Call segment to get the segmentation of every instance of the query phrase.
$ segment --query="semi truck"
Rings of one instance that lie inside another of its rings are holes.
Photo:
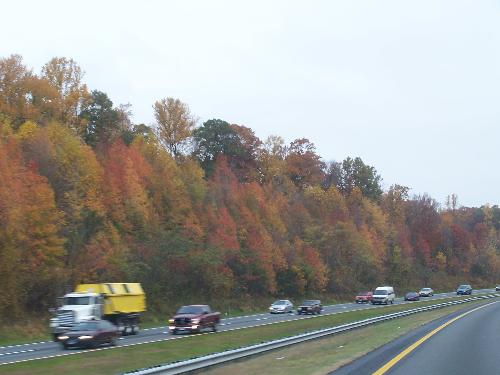
[[[102,319],[107,320],[117,326],[122,335],[135,334],[139,333],[140,314],[146,311],[146,307],[145,294],[140,283],[100,283],[98,284],[83,284],[77,285],[74,291],[59,298],[59,307],[50,311],[55,315],[50,320],[50,326],[54,340],[57,341],[59,335],[69,330],[74,325],[82,321]]]

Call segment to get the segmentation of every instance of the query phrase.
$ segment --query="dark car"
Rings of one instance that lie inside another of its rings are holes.
[[[208,328],[215,332],[217,331],[217,326],[220,322],[220,312],[213,312],[209,305],[189,305],[187,306],[181,306],[176,313],[173,318],[169,319],[169,330],[174,335],[180,332],[190,332],[199,333],[204,329]]]
[[[322,310],[321,300],[305,300],[297,309],[297,313],[298,315],[305,314],[320,314]]]
[[[500,285],[498,285],[495,287],[495,291],[500,291]]]
[[[418,301],[420,300],[419,293],[415,292],[410,292],[406,294],[404,298],[405,301]]]
[[[356,295],[355,300],[356,303],[368,303],[372,301],[373,297],[373,292],[369,291],[363,291],[365,292],[361,292]]]
[[[105,344],[116,345],[116,340],[120,333],[117,327],[105,320],[94,320],[90,321],[84,321],[77,324],[68,331],[63,333],[58,336],[58,340],[62,345],[65,350],[71,347],[88,348],[95,348],[100,345]]]
[[[458,296],[459,295],[471,295],[472,293],[472,287],[468,284],[463,284],[458,287],[456,292]]]

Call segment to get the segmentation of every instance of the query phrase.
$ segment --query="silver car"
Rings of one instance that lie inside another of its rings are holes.
[[[422,288],[419,292],[419,296],[424,297],[432,297],[434,292],[432,288]]]
[[[277,300],[269,307],[269,311],[271,314],[276,313],[289,313],[293,311],[293,304],[288,300]]]

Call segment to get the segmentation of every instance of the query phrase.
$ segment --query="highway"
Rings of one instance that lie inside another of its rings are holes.
[[[49,341],[45,342],[30,343],[0,347],[0,365],[38,359],[63,356],[75,354],[83,351],[79,349],[63,350],[60,344],[54,342]],[[238,330],[263,325],[293,320],[311,318],[314,316],[309,316],[293,314],[275,314],[263,313],[245,316],[233,317],[222,319],[219,327],[219,331]],[[189,336],[189,334],[176,335],[176,336],[169,334],[167,326],[161,326],[142,330],[138,335],[121,337],[116,348],[128,346],[175,339],[182,339]],[[367,304],[347,303],[325,306],[322,315],[329,314],[333,314],[362,309],[382,308],[384,306]],[[448,298],[457,296],[455,292],[444,293],[436,294],[432,297],[423,299],[428,300]],[[494,291],[493,289],[475,290],[473,294],[486,293],[490,293]],[[412,304],[417,302],[404,302],[402,298],[397,298],[395,304]],[[114,349],[114,347],[102,347],[94,350],[105,350]]]
[[[479,306],[470,306],[454,313],[436,320],[402,336],[395,340],[373,351],[353,362],[331,373],[331,375],[363,374],[384,375],[439,375],[443,374],[464,375],[500,374],[500,357],[497,352],[500,345],[500,300],[486,301]]]

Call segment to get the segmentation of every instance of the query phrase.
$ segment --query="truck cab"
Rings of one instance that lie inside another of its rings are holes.
[[[102,315],[102,297],[96,293],[69,293],[60,298],[59,299],[59,307],[54,311],[55,315],[54,317],[50,319],[50,326],[53,330],[54,338],[61,333],[67,331],[75,324],[85,320],[101,319]]]

